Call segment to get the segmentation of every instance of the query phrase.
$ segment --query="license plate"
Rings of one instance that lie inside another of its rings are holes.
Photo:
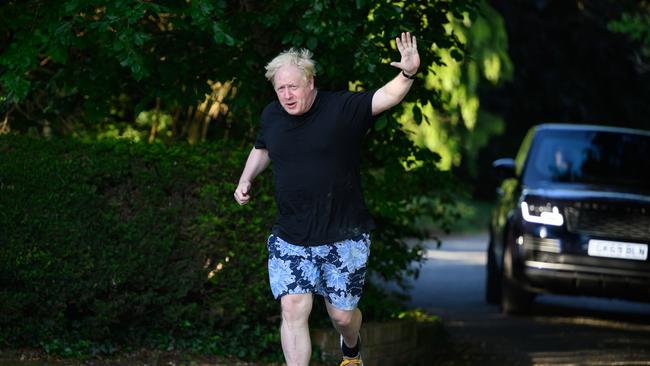
[[[588,244],[588,254],[592,256],[614,258],[637,260],[646,260],[648,257],[648,245],[646,244],[623,242],[600,240],[595,240],[591,239]]]

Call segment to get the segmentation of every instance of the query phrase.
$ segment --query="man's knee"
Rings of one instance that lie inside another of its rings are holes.
[[[313,299],[311,294],[300,294],[296,295],[286,295],[281,298],[282,317],[283,321],[291,322],[302,321],[306,321],[308,318],[312,308]]]
[[[337,327],[345,328],[350,326],[352,323],[355,311],[344,311],[342,310],[334,309],[330,311],[330,317]]]

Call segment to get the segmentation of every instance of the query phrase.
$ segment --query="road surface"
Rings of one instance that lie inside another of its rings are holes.
[[[541,295],[537,297],[531,314],[526,316],[506,316],[501,314],[497,306],[489,305],[484,302],[485,254],[487,234],[472,235],[442,237],[442,246],[438,250],[434,242],[425,242],[427,259],[422,268],[419,278],[411,282],[411,305],[432,311],[442,317],[455,342],[489,355],[480,363],[518,365],[650,365],[650,304],[603,299],[549,295]]]

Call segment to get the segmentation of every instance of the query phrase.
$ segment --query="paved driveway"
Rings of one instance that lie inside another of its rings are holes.
[[[471,235],[444,237],[442,247],[438,250],[433,242],[427,242],[427,260],[423,266],[419,279],[412,281],[413,288],[409,292],[412,298],[411,305],[427,309],[442,316],[456,341],[490,355],[498,355],[496,364],[505,362],[512,365],[650,365],[650,304],[604,299],[547,295],[538,296],[530,316],[503,316],[496,306],[488,305],[483,301],[484,293],[486,234]],[[486,361],[495,359],[487,356]]]

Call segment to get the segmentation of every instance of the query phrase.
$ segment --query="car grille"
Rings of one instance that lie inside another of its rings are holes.
[[[560,253],[560,242],[558,239],[544,238],[540,238],[536,237],[526,234],[524,237],[524,246],[533,250],[556,253]]]
[[[650,240],[650,210],[644,207],[634,207],[597,203],[577,203],[572,206],[564,209],[568,231],[574,233],[611,238],[646,241]]]

